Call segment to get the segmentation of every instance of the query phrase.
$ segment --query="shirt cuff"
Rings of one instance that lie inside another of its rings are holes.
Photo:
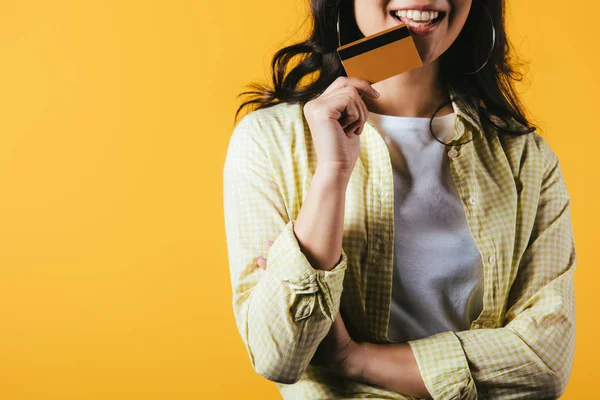
[[[321,292],[321,296],[317,296],[320,308],[326,318],[333,322],[339,308],[340,299],[343,288],[343,282],[348,260],[347,255],[342,247],[340,261],[330,270],[315,269],[310,263],[302,251],[293,230],[295,220],[290,220],[285,226],[283,230],[268,249],[266,273],[285,281],[289,284],[296,295],[309,294]],[[315,301],[305,302],[308,306],[300,308],[295,318],[296,320],[304,318],[312,313]]]
[[[469,368],[467,359],[459,339],[451,330],[417,340],[407,341],[414,353],[423,381],[433,400],[447,400],[454,399],[477,400],[477,391]]]

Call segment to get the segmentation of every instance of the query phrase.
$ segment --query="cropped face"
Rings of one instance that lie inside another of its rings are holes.
[[[473,0],[354,0],[354,13],[357,25],[363,35],[368,36],[392,27],[403,22],[408,26],[423,63],[432,62],[442,55],[456,39],[464,26]]]

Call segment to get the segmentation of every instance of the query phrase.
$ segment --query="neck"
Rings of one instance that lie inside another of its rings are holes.
[[[439,70],[439,60],[436,61],[376,83],[372,85],[381,95],[378,99],[373,99],[363,96],[363,100],[369,111],[380,114],[398,116],[430,118],[440,104],[450,99],[441,84]],[[453,112],[452,104],[447,104],[437,112],[436,117],[447,115]]]

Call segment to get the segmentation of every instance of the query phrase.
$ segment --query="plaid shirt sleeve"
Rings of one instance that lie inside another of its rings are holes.
[[[339,309],[344,277],[347,266],[347,256],[343,249],[338,264],[330,271],[314,269],[301,250],[293,229],[295,220],[287,214],[287,207],[268,155],[276,148],[271,148],[268,141],[260,135],[262,127],[255,117],[256,113],[249,113],[237,124],[231,136],[223,171],[225,224],[233,297],[233,308],[237,327],[245,346],[254,370],[269,380],[282,383],[295,383],[308,366],[320,343],[328,332]],[[256,262],[258,255],[267,259],[267,270],[260,269]],[[275,240],[267,251],[267,240]],[[278,178],[293,180],[294,176],[283,176]]]
[[[540,182],[538,207],[535,213],[528,245],[520,260],[517,275],[510,292],[504,326],[493,329],[475,329],[457,332],[445,332],[418,340],[408,342],[413,350],[426,387],[435,400],[488,398],[503,399],[558,398],[565,390],[572,366],[575,341],[575,318],[574,273],[576,262],[575,246],[570,217],[570,199],[563,177],[558,159],[544,139],[538,136],[537,143],[545,158],[545,170]]]

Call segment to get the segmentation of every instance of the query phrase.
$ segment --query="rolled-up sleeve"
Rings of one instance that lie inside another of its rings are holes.
[[[271,150],[267,140],[259,134],[261,127],[257,126],[255,113],[249,113],[237,124],[231,137],[223,170],[225,227],[233,296],[233,308],[237,326],[255,371],[270,380],[282,383],[295,383],[309,364],[319,345],[328,332],[339,309],[345,271],[347,266],[347,256],[343,249],[338,262],[330,272],[313,268],[304,254],[294,233],[294,218],[289,215],[278,181],[289,177],[275,177],[269,156]],[[256,262],[258,255],[267,259],[267,270],[260,269]],[[275,240],[267,250],[266,240]]]
[[[413,350],[425,384],[433,399],[474,399],[478,398],[503,399],[529,399],[558,398],[565,390],[572,368],[575,340],[575,318],[574,273],[576,265],[575,245],[570,216],[570,199],[563,177],[558,159],[545,141],[541,140],[539,144],[547,160],[541,182],[539,200],[532,231],[525,251],[521,258],[518,271],[509,296],[504,326],[500,327],[454,332],[445,332],[422,339],[408,342]]]

